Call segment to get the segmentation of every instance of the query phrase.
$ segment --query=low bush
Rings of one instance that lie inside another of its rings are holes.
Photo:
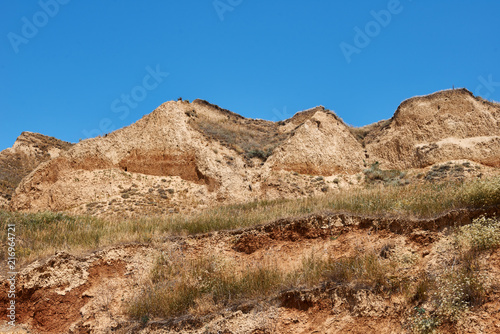
[[[365,176],[365,183],[370,184],[380,183],[388,185],[404,185],[409,183],[408,180],[405,180],[406,173],[399,170],[381,170],[378,162],[376,162],[370,166],[370,168],[364,170],[363,172]]]
[[[231,304],[246,301],[253,298],[262,298],[281,287],[284,281],[284,274],[272,265],[260,265],[252,266],[240,272],[236,272],[233,265],[226,263],[221,259],[211,256],[191,260],[180,258],[172,260],[166,260],[164,256],[159,259],[151,274],[151,281],[135,299],[130,303],[128,311],[130,315],[137,319],[157,317],[168,318],[188,313],[195,314],[201,314],[216,311]]]

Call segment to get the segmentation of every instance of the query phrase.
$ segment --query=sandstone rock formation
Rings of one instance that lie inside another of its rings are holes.
[[[0,207],[10,201],[12,195],[15,189],[23,178],[27,175],[41,163],[58,156],[60,152],[68,149],[73,145],[55,138],[35,133],[27,132],[23,132],[17,139],[12,147],[4,150],[0,152]]]
[[[378,161],[383,168],[406,169],[423,168],[437,163],[463,159],[494,167],[500,166],[500,106],[481,99],[464,89],[439,92],[425,97],[416,97],[403,102],[391,119],[361,128],[348,127],[338,116],[323,107],[317,107],[298,113],[288,120],[277,122],[249,119],[202,100],[167,102],[135,123],[107,135],[83,141],[70,147],[62,142],[36,150],[28,147],[22,135],[14,147],[3,152],[20,152],[27,157],[37,157],[32,164],[22,164],[23,168],[9,188],[11,193],[22,177],[9,206],[15,210],[64,210],[76,213],[114,215],[155,214],[202,209],[220,203],[237,203],[255,200],[315,195],[338,187],[338,176],[345,177],[361,172],[369,163]],[[315,184],[312,176],[331,177]]]
[[[292,133],[290,138],[276,149],[267,163],[272,168],[293,171],[303,174],[322,175],[330,175],[342,173],[355,173],[362,170],[364,154],[362,146],[354,137],[345,123],[334,114],[323,107],[318,107],[297,114],[289,120],[281,127],[283,131],[288,131]]]
[[[387,168],[395,168],[404,169],[425,167],[436,163],[450,160],[467,159],[489,166],[500,167],[500,105],[489,102],[475,96],[465,89],[438,92],[429,96],[415,97],[405,101],[401,104],[392,118],[385,126],[369,134],[365,139],[367,151],[373,159],[378,159]]]

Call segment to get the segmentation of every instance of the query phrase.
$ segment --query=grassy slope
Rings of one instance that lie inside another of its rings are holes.
[[[355,189],[344,192],[330,193],[320,197],[292,200],[263,201],[237,205],[224,206],[212,209],[193,215],[173,215],[162,217],[126,220],[106,221],[91,217],[75,217],[52,212],[29,214],[0,211],[0,227],[5,230],[7,224],[16,224],[18,237],[17,248],[18,259],[22,262],[53,254],[55,250],[78,251],[88,251],[99,247],[126,242],[147,242],[166,235],[177,234],[192,234],[254,226],[277,219],[302,215],[319,211],[348,212],[355,214],[407,217],[432,217],[449,210],[464,208],[477,208],[487,206],[500,205],[500,177],[460,182],[412,184],[405,186],[374,187],[365,189]],[[1,243],[5,245],[7,235],[3,233]],[[6,254],[1,254],[2,261]]]

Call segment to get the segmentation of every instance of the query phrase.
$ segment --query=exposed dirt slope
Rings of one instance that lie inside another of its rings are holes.
[[[361,158],[361,146],[350,134],[346,126],[333,114],[323,108],[297,116],[286,122],[277,123],[260,120],[251,120],[197,99],[192,104],[185,101],[167,102],[135,123],[105,136],[82,141],[63,154],[41,166],[23,180],[16,192],[11,207],[15,210],[69,210],[76,213],[122,214],[124,210],[129,214],[162,214],[173,211],[203,208],[216,202],[241,202],[253,199],[273,198],[320,193],[326,189],[324,185],[312,184],[308,176],[291,173],[326,174],[359,169]],[[300,163],[305,160],[311,163]]]
[[[0,200],[5,200],[4,204],[10,200],[15,189],[23,178],[29,174],[33,170],[41,163],[58,156],[60,152],[69,149],[73,144],[65,142],[52,137],[46,136],[40,134],[28,132],[23,132],[17,139],[12,147],[4,150],[0,152]],[[2,203],[0,201],[0,208]]]
[[[187,264],[191,259],[212,257],[222,259],[236,271],[241,270],[254,263],[275,263],[283,271],[291,271],[312,255],[321,258],[327,256],[342,259],[357,254],[375,252],[381,262],[391,259],[401,266],[397,274],[413,282],[423,270],[431,272],[448,261],[446,248],[450,243],[449,228],[466,224],[479,215],[499,213],[497,208],[475,212],[453,211],[433,219],[413,220],[354,216],[346,214],[317,214],[294,219],[283,219],[263,226],[237,231],[221,232],[199,236],[170,238],[157,245],[129,245],[114,247],[79,257],[60,252],[45,261],[38,261],[23,269],[17,277],[17,322],[32,333],[183,333],[394,333],[408,333],[408,323],[414,314],[414,305],[409,298],[410,292],[403,289],[391,294],[380,293],[375,289],[361,283],[343,285],[335,283],[318,285],[314,287],[285,287],[276,295],[243,302],[236,301],[219,311],[168,319],[147,318],[140,321],[131,320],[126,311],[130,300],[141,292],[151,279],[149,275],[160,255],[168,262],[180,260]],[[466,317],[453,324],[443,324],[440,329],[442,333],[495,333],[500,325],[497,315],[500,310],[498,287],[493,287],[487,298],[480,306],[472,308]],[[492,282],[500,280],[500,251],[497,249],[482,255],[480,260],[484,271]],[[5,319],[5,307],[0,307],[0,318]],[[4,293],[0,298],[0,302],[3,306],[7,301]]]
[[[137,191],[148,192],[151,187],[151,199],[173,197],[163,190],[157,191],[160,183],[167,189],[174,188],[176,192],[186,189],[197,192],[200,198],[214,199],[212,193],[219,188],[226,192],[228,187],[233,191],[239,186],[229,182],[221,183],[227,179],[227,174],[240,176],[235,169],[243,167],[243,161],[236,157],[229,165],[216,162],[222,154],[230,155],[229,151],[217,143],[210,146],[200,133],[194,130],[188,125],[190,104],[185,102],[168,102],[130,126],[118,130],[105,136],[82,141],[63,154],[41,166],[25,179],[17,189],[12,205],[13,209],[56,210],[64,210],[88,203],[125,198],[123,191],[135,186]],[[181,187],[187,182],[191,187]],[[220,156],[213,152],[218,149]]]
[[[404,169],[425,167],[436,163],[450,160],[467,159],[483,164],[496,167],[500,167],[500,105],[491,103],[476,97],[466,89],[458,89],[439,92],[428,96],[411,98],[400,105],[392,119],[385,125],[379,129],[368,134],[365,140],[367,150],[373,160],[377,159],[384,163],[384,167]]]
[[[419,169],[443,162],[463,159],[494,167],[500,167],[500,106],[475,97],[466,89],[439,92],[428,96],[412,98],[402,103],[392,118],[366,127],[354,129],[349,127],[332,112],[321,106],[298,113],[288,120],[277,122],[249,119],[202,100],[167,102],[135,123],[105,136],[82,141],[56,157],[40,165],[20,183],[13,197],[11,208],[15,210],[58,210],[104,216],[121,215],[162,214],[202,209],[217,203],[235,203],[258,200],[314,195],[338,187],[339,179],[347,179],[350,185],[354,174],[359,173],[372,162],[379,161],[383,169]],[[329,176],[321,183],[312,184],[310,175]],[[15,176],[17,181],[34,167]]]
[[[288,131],[292,133],[290,138],[276,149],[266,163],[272,168],[298,172],[302,174],[323,175],[327,176],[342,173],[358,173],[363,166],[364,151],[360,143],[356,140],[347,127],[336,115],[322,107],[318,107],[313,109],[299,113],[285,123],[282,127],[282,131]]]

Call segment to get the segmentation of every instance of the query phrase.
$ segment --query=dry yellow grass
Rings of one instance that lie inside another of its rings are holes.
[[[229,306],[263,300],[270,300],[283,290],[314,286],[321,282],[332,281],[338,284],[360,285],[381,291],[392,292],[398,284],[386,278],[388,274],[396,269],[396,265],[389,260],[381,259],[376,253],[360,254],[344,259],[337,260],[330,257],[324,259],[313,252],[304,258],[299,268],[286,272],[279,268],[276,263],[261,263],[248,266],[240,272],[235,269],[235,263],[227,263],[225,259],[208,256],[191,260],[176,256],[161,257],[151,273],[150,280],[138,295],[129,303],[128,312],[132,317],[143,321],[153,318],[169,318],[187,314],[200,315],[218,311]]]
[[[485,302],[488,291],[484,284],[484,271],[479,263],[480,251],[498,247],[499,243],[496,239],[492,242],[492,235],[500,233],[500,224],[496,219],[478,218],[471,225],[455,229],[452,236],[456,244],[448,250],[454,258],[454,267],[443,262],[433,274],[420,266],[417,261],[411,263],[412,269],[419,268],[417,280],[406,274],[402,267],[407,267],[409,262],[402,263],[395,257],[383,255],[384,247],[366,252],[358,251],[347,257],[336,258],[315,249],[303,256],[299,266],[284,269],[270,259],[248,266],[240,266],[228,259],[208,254],[200,258],[186,258],[182,252],[172,252],[161,256],[152,270],[144,288],[128,304],[128,313],[134,318],[145,322],[155,318],[173,318],[186,315],[197,316],[213,313],[242,304],[276,300],[281,292],[333,283],[338,287],[342,286],[353,291],[366,290],[376,294],[406,296],[405,303],[408,309],[414,308],[415,312],[408,320],[408,328],[415,333],[428,333],[444,322],[454,323],[467,311]],[[427,301],[433,306],[430,312],[421,307]],[[474,245],[488,245],[478,249]]]
[[[431,217],[449,210],[461,208],[476,208],[496,205],[500,205],[500,177],[459,182],[414,184],[403,186],[374,187],[366,189],[353,189],[348,191],[332,193],[319,197],[291,200],[262,201],[243,204],[217,207],[197,214],[185,215],[181,214],[149,218],[107,221],[87,216],[70,216],[65,214],[48,212],[31,214],[0,211],[0,227],[5,230],[7,224],[16,224],[18,238],[17,253],[19,260],[28,261],[51,254],[56,250],[75,251],[85,251],[104,246],[128,242],[147,242],[172,234],[194,234],[253,226],[277,219],[307,214],[320,211],[349,212],[354,214],[408,217]],[[3,234],[1,242],[5,245],[7,234]]]
[[[130,303],[128,311],[132,317],[139,319],[154,317],[166,318],[189,313],[198,315],[215,311],[232,304],[255,298],[266,296],[280,288],[284,282],[286,276],[274,266],[265,264],[250,266],[241,272],[235,272],[234,267],[223,259],[212,256],[207,256],[191,260],[179,257],[161,257],[152,271],[151,276],[151,281],[147,282],[141,293]]]

